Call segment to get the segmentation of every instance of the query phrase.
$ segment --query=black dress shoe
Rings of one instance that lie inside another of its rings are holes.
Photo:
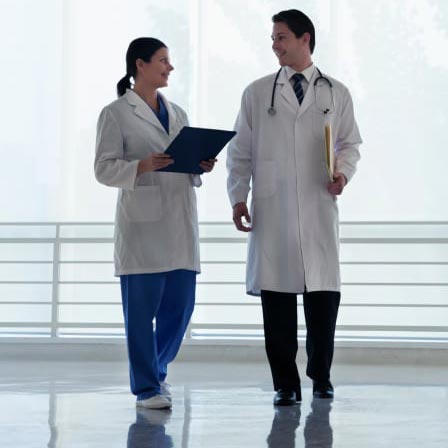
[[[313,381],[313,397],[316,398],[326,399],[330,399],[334,398],[334,389],[330,381],[321,382],[315,381]]]
[[[273,401],[274,405],[279,406],[290,406],[294,405],[299,401],[301,401],[301,395],[300,390],[297,392],[293,390],[285,389],[279,389],[276,393]]]

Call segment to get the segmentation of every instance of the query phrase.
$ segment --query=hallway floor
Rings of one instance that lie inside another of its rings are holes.
[[[264,363],[216,363],[178,362],[173,364],[168,380],[172,385],[173,411],[136,410],[134,400],[128,390],[127,365],[122,362],[48,362],[2,361],[0,365],[0,397],[1,403],[0,444],[1,448],[94,448],[98,447],[159,448],[173,447],[192,448],[290,448],[294,447],[351,448],[427,448],[448,446],[448,376],[444,367],[334,365],[333,378],[336,395],[334,400],[312,400],[310,380],[303,379],[303,402],[298,406],[274,409],[269,371]]]

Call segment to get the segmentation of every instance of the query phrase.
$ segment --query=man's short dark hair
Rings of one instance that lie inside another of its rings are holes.
[[[309,17],[302,12],[298,10],[294,9],[282,11],[273,16],[272,19],[273,23],[283,22],[287,25],[290,30],[294,33],[297,38],[300,38],[304,33],[308,32],[310,35],[310,43],[309,41],[311,55],[313,53],[315,45],[315,29],[313,24]]]

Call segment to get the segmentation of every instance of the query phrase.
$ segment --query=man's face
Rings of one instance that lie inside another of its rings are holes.
[[[293,32],[289,28],[286,23],[280,22],[276,22],[273,26],[272,39],[273,43],[272,48],[277,57],[281,66],[285,66],[302,65],[310,55],[309,44],[309,40],[310,36],[309,33],[305,33],[298,39]]]

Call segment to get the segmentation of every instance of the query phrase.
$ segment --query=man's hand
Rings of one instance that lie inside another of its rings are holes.
[[[253,228],[243,225],[242,221],[242,217],[244,217],[247,223],[251,223],[251,218],[248,211],[246,204],[247,203],[241,202],[236,204],[235,204],[233,208],[233,220],[237,229],[240,231],[245,232],[250,232]]]
[[[347,182],[345,175],[339,172],[335,172],[333,178],[333,182],[328,183],[327,188],[328,192],[333,195],[340,195],[342,192]]]

